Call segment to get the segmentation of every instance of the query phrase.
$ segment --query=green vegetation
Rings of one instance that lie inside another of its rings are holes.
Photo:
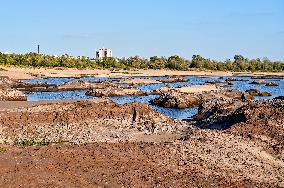
[[[2,154],[6,152],[8,150],[5,148],[0,147],[0,154]]]
[[[76,58],[68,55],[56,56],[45,55],[33,53],[25,54],[6,54],[0,53],[0,65],[6,65],[30,67],[51,67],[49,68],[58,67],[62,67],[83,69],[87,68],[96,69],[122,69],[126,70],[135,69],[160,69],[183,70],[209,70],[232,71],[247,71],[254,72],[258,71],[271,72],[279,72],[284,70],[284,64],[279,61],[273,62],[266,58],[262,59],[254,59],[250,60],[240,55],[235,55],[234,60],[227,60],[223,62],[207,59],[199,55],[194,55],[191,61],[185,59],[178,56],[172,56],[168,58],[164,57],[160,57],[154,56],[149,59],[145,59],[137,56],[133,57],[118,59],[112,58],[108,58],[101,60],[92,60],[87,57],[78,57]]]
[[[27,146],[46,146],[50,144],[50,141],[46,139],[45,138],[40,140],[34,139],[18,139],[18,138],[14,140],[14,145]]]

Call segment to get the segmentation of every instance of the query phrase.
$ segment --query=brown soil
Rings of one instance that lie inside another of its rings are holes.
[[[0,101],[26,101],[27,99],[22,92],[17,90],[11,87],[17,82],[7,77],[0,76]]]
[[[184,87],[174,91],[178,93],[174,98],[174,105],[185,106],[191,97],[203,101],[199,108],[199,114],[195,117],[195,121],[182,122],[171,119],[153,110],[149,105],[136,103],[124,105],[118,105],[103,97],[92,100],[37,102],[0,101],[0,187],[170,187],[284,187],[284,105],[283,100],[257,101],[250,101],[244,92],[223,90],[213,85],[198,87]],[[91,88],[107,92],[106,88],[110,88],[108,95],[116,89],[126,95],[130,93],[127,88],[101,83],[74,82],[69,84],[61,85],[62,89],[82,89]],[[14,81],[3,77],[0,90],[6,91],[13,90]],[[209,130],[215,125],[224,125],[225,130]],[[160,92],[167,94],[168,90]]]
[[[230,138],[229,135],[215,135],[203,133],[202,138],[198,137],[182,143],[162,143],[158,144],[152,143],[98,143],[78,146],[61,144],[44,147],[6,147],[7,152],[0,154],[0,187],[6,187],[116,187],[198,187],[272,187],[283,186],[283,162],[277,160],[257,147],[243,140],[235,138]]]
[[[0,143],[6,143],[10,144],[17,143],[40,143],[44,141],[53,142],[89,143],[107,141],[113,142],[125,140],[146,140],[143,136],[152,134],[159,135],[166,133],[176,134],[186,128],[190,128],[185,124],[179,123],[155,111],[149,105],[136,103],[125,105],[118,105],[106,99],[97,99],[99,100],[77,101],[42,104],[29,107],[3,108],[0,112]]]
[[[226,130],[201,130],[194,127],[189,123],[175,121],[156,112],[147,105],[135,103],[121,106],[104,99],[93,100],[39,103],[26,104],[0,108],[0,133],[2,145],[0,145],[0,187],[141,187],[248,187],[284,187],[284,163],[282,143],[283,137],[283,114],[281,101],[256,105],[252,105],[248,108],[244,107],[244,113],[253,117],[244,124],[236,124]],[[262,119],[270,116],[270,120]],[[269,127],[264,123],[268,122]],[[260,126],[255,127],[256,123]]]

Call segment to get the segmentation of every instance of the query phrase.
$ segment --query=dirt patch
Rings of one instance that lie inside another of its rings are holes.
[[[209,129],[225,129],[225,132],[251,139],[257,142],[271,154],[272,154],[283,160],[284,158],[284,142],[283,144],[284,136],[284,103],[280,100],[252,101],[231,100],[225,99],[221,100],[219,99],[217,100],[209,100],[200,105],[198,114],[194,118],[196,125],[202,128]]]
[[[124,105],[118,105],[108,100],[94,100],[92,101],[64,102],[38,105],[32,107],[11,109],[4,109],[0,111],[0,142],[12,144],[17,143],[39,143],[47,141],[52,143],[55,142],[87,143],[107,141],[115,142],[121,140],[136,140],[138,136],[168,133],[176,134],[182,132],[184,128],[190,128],[185,124],[171,119],[155,111],[149,105],[136,103]]]
[[[183,143],[162,143],[158,144],[152,143],[98,143],[78,146],[61,144],[54,145],[46,147],[10,147],[8,151],[0,155],[0,187],[12,186],[59,187],[131,187],[135,186],[150,187],[154,186],[169,187],[188,187],[188,185],[195,187],[272,187],[283,186],[283,163],[268,155],[259,148],[252,145],[245,141],[241,141],[235,138],[228,138],[227,135],[216,135],[203,133],[202,139],[196,138]]]
[[[0,77],[0,101],[26,101],[27,99],[25,95],[22,92],[15,89],[13,87],[14,84],[17,83],[17,82],[13,80],[8,78],[9,77]]]

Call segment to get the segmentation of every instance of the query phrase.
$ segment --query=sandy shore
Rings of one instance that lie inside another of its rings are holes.
[[[231,76],[235,74],[244,75],[273,75],[284,76],[284,72],[278,73],[234,73],[226,71],[227,72],[221,71],[183,71],[161,70],[131,70],[133,71],[119,70],[114,71],[108,70],[102,70],[96,69],[92,70],[88,69],[81,70],[77,69],[65,68],[28,68],[12,67],[8,67],[0,66],[0,76],[7,76],[14,79],[32,79],[38,77],[79,77],[83,75],[91,75],[103,77],[118,77],[131,75],[142,76],[155,76],[178,75],[187,75],[210,76]]]

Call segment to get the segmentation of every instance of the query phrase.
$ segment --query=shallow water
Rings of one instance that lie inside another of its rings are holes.
[[[43,78],[27,80],[23,80],[23,82],[28,83],[41,83],[54,84],[59,85],[64,84],[70,82],[82,80],[80,81],[104,81],[109,79],[105,77],[90,77],[86,76],[88,77],[72,78],[74,77],[66,78],[57,77],[51,78]]]
[[[240,77],[236,76],[232,77],[228,76],[222,77],[213,77],[191,76],[187,76],[188,81],[186,82],[167,83],[155,84],[146,84],[138,86],[138,88],[144,91],[151,91],[159,89],[162,87],[176,87],[198,85],[206,83],[208,81],[217,81],[224,82],[228,78],[235,78],[240,79],[245,81],[234,81],[232,86],[226,86],[226,87],[237,90],[244,91],[251,89],[257,89],[263,92],[266,91],[273,95],[270,97],[256,97],[257,100],[262,99],[268,99],[284,95],[284,79],[261,79],[270,82],[275,82],[280,85],[276,87],[271,87],[263,85],[248,84],[256,79],[249,77]],[[83,99],[91,99],[96,97],[86,96],[84,91],[65,91],[63,92],[38,92],[26,93],[29,101],[52,100]],[[57,84],[57,85],[79,80],[88,81],[96,81],[114,80],[118,81],[118,78],[92,77],[83,77],[79,78],[49,78],[28,80],[24,80],[24,82],[29,83],[40,83]],[[164,108],[153,105],[151,105],[153,109],[170,117],[177,119],[185,119],[189,118],[197,113],[197,108],[179,109],[172,109]],[[149,104],[149,101],[157,97],[156,95],[151,95],[149,96],[133,96],[111,97],[110,98],[112,101],[119,104],[123,104],[135,102],[139,102]],[[167,77],[147,77],[156,80],[164,79]],[[130,78],[146,78],[144,77],[139,77],[133,76]]]
[[[29,101],[35,101],[52,100],[68,100],[85,99],[91,99],[96,97],[94,97],[85,95],[86,92],[84,91],[63,91],[61,92],[36,92],[26,93],[27,99]]]
[[[273,95],[269,97],[257,97],[254,99],[271,99],[279,96],[283,96],[284,94],[284,79],[263,79],[267,82],[274,82],[280,85],[275,87],[274,87],[262,85],[249,84],[255,80],[256,79],[252,79],[249,77],[245,77],[241,79],[248,80],[247,82],[241,81],[239,81],[233,82],[234,85],[230,87],[237,90],[244,91],[251,89],[257,89],[263,92],[265,91],[270,93]],[[237,76],[236,78],[238,78]]]
[[[228,78],[236,78],[244,81],[234,81],[232,86],[225,86],[228,88],[244,91],[251,89],[257,89],[263,92],[265,91],[270,93],[273,95],[270,97],[256,97],[256,99],[269,99],[284,95],[284,79],[262,79],[268,82],[274,82],[280,85],[276,87],[261,85],[249,84],[255,80],[250,77],[236,77],[238,76],[232,77],[205,77],[191,76],[187,76],[189,77],[185,77],[189,80],[186,82],[167,83],[142,85],[138,87],[138,88],[144,91],[151,91],[159,89],[162,87],[176,87],[187,86],[198,85],[206,83],[208,81],[218,81],[223,82]]]
[[[118,104],[124,104],[136,102],[140,102],[142,103],[149,104],[152,106],[152,108],[161,113],[173,118],[180,120],[189,118],[196,114],[198,109],[196,108],[178,109],[173,109],[160,107],[155,105],[151,105],[149,101],[154,99],[159,96],[155,95],[150,95],[148,96],[132,96],[114,97],[109,97],[112,101]]]

